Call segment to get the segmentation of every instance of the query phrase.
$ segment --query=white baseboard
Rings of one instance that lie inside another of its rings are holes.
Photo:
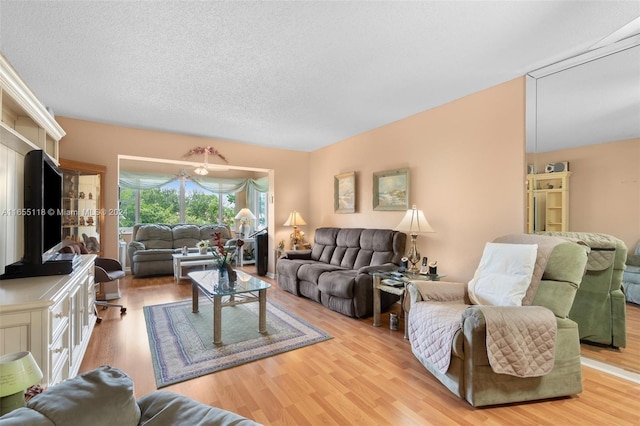
[[[618,367],[588,358],[584,357],[581,357],[581,364],[588,367],[622,378],[640,384],[640,374]]]

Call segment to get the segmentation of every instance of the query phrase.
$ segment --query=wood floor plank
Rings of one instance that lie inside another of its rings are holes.
[[[163,388],[205,403],[234,411],[267,425],[495,425],[516,424],[520,426],[569,424],[592,425],[640,425],[638,405],[640,385],[583,366],[584,392],[574,397],[476,409],[450,392],[424,368],[414,356],[402,332],[389,330],[388,314],[383,315],[383,327],[372,327],[372,318],[352,319],[331,311],[317,303],[282,291],[274,281],[264,278],[273,285],[268,294],[269,299],[332,335],[331,340]],[[80,369],[82,373],[101,365],[112,365],[128,373],[135,382],[134,393],[139,397],[156,390],[155,380],[142,306],[191,299],[191,286],[186,280],[176,284],[171,276],[139,279],[128,276],[120,282],[123,303],[127,308],[127,314],[121,316],[117,307],[99,311],[104,320],[96,326]],[[617,351],[607,348],[582,348],[582,353],[594,354],[637,368],[640,360],[640,310],[636,305],[628,308],[629,326],[628,347]],[[255,267],[245,267],[246,272],[255,273]]]

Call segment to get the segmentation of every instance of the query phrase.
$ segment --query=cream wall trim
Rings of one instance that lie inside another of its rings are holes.
[[[0,84],[5,92],[11,96],[29,115],[36,123],[45,129],[47,133],[57,140],[59,140],[67,134],[49,113],[41,102],[37,98],[2,54],[0,54]]]

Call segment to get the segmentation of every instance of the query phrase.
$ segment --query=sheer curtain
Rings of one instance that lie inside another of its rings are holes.
[[[225,194],[238,192],[242,190],[264,192],[268,192],[268,178],[264,177],[256,179],[250,178],[234,178],[236,179],[195,176],[183,173],[177,175],[172,174],[147,173],[120,171],[119,183],[121,187],[141,190],[159,188],[173,181],[183,178],[187,178],[202,188],[211,192]]]

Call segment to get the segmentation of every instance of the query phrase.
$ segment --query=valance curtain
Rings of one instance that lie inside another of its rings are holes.
[[[213,193],[220,193],[225,194],[238,192],[244,189],[264,192],[268,192],[268,178],[264,177],[256,179],[248,178],[235,178],[237,179],[192,176],[185,174],[176,175],[172,174],[144,173],[120,171],[119,183],[121,187],[133,189],[150,189],[159,188],[173,181],[183,178],[187,178],[204,189]]]
[[[137,189],[142,189],[140,190],[159,188],[173,181],[178,180],[181,176],[173,174],[142,173],[141,173],[121,171],[119,178],[119,185],[124,188]]]

